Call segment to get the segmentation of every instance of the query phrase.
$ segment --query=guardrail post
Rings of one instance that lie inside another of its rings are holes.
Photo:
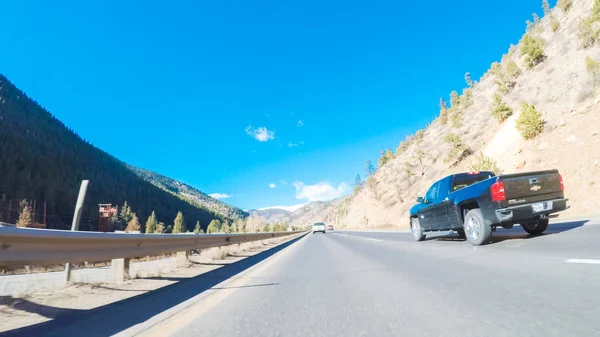
[[[129,272],[130,264],[130,258],[122,258],[120,259],[113,259],[111,262],[111,267],[113,274],[113,278],[116,283],[122,283],[130,278]]]
[[[189,252],[187,251],[183,251],[181,252],[177,252],[176,259],[176,265],[179,266],[186,266],[186,267],[190,265]]]
[[[80,187],[79,193],[74,212],[74,216],[73,218],[71,231],[79,231],[79,224],[81,216],[83,206],[89,181],[87,180],[83,180]],[[71,267],[70,263],[65,263],[65,277],[67,283],[71,281]]]

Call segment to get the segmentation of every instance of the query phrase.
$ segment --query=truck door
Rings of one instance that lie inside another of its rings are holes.
[[[452,202],[447,199],[450,187],[450,183],[449,178],[446,178],[442,180],[441,179],[437,195],[433,205],[434,219],[434,229],[449,229],[451,226],[448,219],[448,202]]]
[[[434,205],[435,207],[435,201],[437,198],[440,182],[438,181],[432,185],[425,195],[425,202],[427,206],[418,212],[419,217],[419,221],[422,228],[427,229],[434,229],[436,224]]]

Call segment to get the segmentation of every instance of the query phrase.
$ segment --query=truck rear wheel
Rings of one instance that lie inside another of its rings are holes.
[[[467,240],[474,246],[478,246],[486,243],[490,236],[491,236],[492,230],[491,226],[487,225],[484,220],[482,215],[480,209],[472,209],[467,212],[464,218],[464,223],[463,225]]]
[[[425,235],[423,231],[418,218],[417,217],[413,217],[412,219],[411,217],[411,234],[412,234],[415,241],[421,241],[425,239]]]
[[[547,228],[549,223],[549,219],[547,218],[542,218],[535,222],[524,224],[522,224],[522,227],[528,234],[533,235],[538,235],[543,233]]]

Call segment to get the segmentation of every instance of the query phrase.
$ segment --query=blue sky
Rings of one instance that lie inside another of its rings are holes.
[[[7,1],[0,12],[0,72],[85,139],[126,162],[184,181],[207,193],[222,193],[231,197],[222,200],[245,209],[279,205],[291,205],[335,197],[347,191],[356,173],[362,173],[366,159],[376,162],[381,149],[395,148],[406,135],[426,126],[438,112],[439,98],[464,87],[464,75],[468,70],[476,80],[523,35],[526,21],[534,11],[541,15],[541,0],[471,1],[300,1],[63,1]]]

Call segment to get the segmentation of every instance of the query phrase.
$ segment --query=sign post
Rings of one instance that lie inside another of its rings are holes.
[[[83,180],[81,184],[77,201],[74,212],[71,231],[79,231],[79,224],[81,217],[82,210],[86,194],[87,189],[89,182],[88,180]],[[66,283],[70,282],[71,276],[71,267],[70,263],[65,263],[65,271]]]

